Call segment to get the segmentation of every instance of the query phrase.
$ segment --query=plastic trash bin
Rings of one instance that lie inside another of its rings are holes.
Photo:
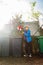
[[[43,36],[39,36],[38,35],[37,40],[39,47],[39,52],[42,53],[43,53]]]

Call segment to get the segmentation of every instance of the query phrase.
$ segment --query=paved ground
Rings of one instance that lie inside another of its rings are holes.
[[[19,58],[11,57],[0,57],[0,65],[43,65],[43,58],[41,57],[36,56],[31,58],[25,57],[27,58],[23,57]]]

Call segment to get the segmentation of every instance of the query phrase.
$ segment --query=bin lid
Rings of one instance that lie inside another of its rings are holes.
[[[37,36],[38,40],[40,38],[43,38],[43,36]]]

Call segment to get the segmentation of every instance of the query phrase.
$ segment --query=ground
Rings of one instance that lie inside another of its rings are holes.
[[[27,57],[26,58],[24,57],[19,58],[11,57],[0,57],[0,65],[43,65],[43,57],[42,57],[35,56],[31,58]]]

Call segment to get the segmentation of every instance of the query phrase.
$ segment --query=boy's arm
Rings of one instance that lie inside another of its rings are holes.
[[[25,37],[26,36],[30,36],[30,31],[26,32],[28,33],[24,32]]]

